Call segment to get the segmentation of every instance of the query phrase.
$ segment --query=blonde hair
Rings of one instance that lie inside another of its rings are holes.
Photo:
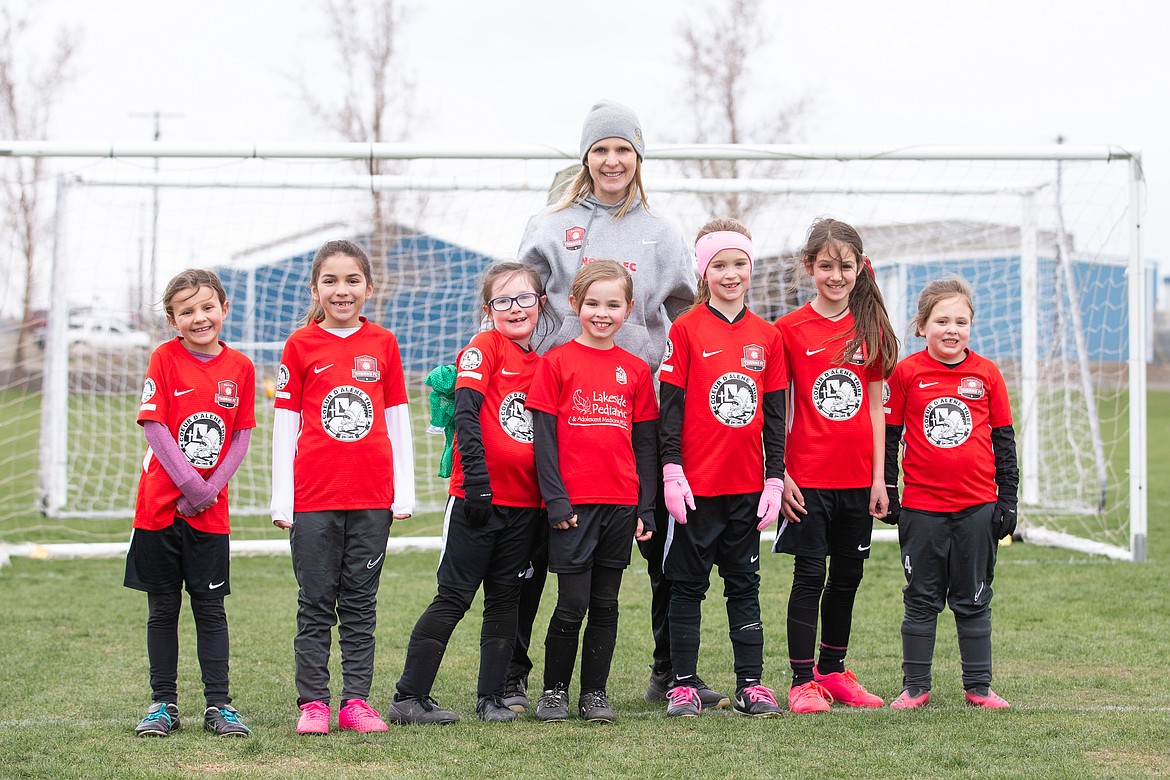
[[[582,299],[587,295],[589,289],[596,281],[617,281],[621,283],[627,304],[633,301],[633,281],[628,271],[619,263],[613,260],[595,260],[581,267],[575,277],[571,286],[570,293],[576,304],[575,308],[579,310]]]
[[[350,240],[342,239],[329,240],[318,250],[313,259],[310,271],[310,291],[314,288],[319,278],[324,261],[336,255],[342,255],[354,259],[358,264],[360,269],[368,284],[372,284],[372,268],[370,260],[366,252],[356,243]],[[325,311],[319,300],[313,298],[300,325],[306,325],[311,322],[322,322],[325,318]]]
[[[975,311],[972,289],[970,285],[962,276],[955,274],[951,274],[929,281],[919,295],[915,317],[916,333],[921,336],[921,332],[927,323],[936,305],[945,300],[956,297],[962,299],[967,305],[971,312],[973,320]]]
[[[741,233],[751,241],[752,237],[750,230],[738,220],[728,217],[713,218],[701,227],[696,236],[695,244],[704,236],[711,233],[728,231]],[[699,276],[693,305],[698,306],[707,302],[711,299],[711,291],[704,278]]]
[[[587,165],[582,165],[581,169],[565,189],[563,196],[554,208],[554,211],[560,211],[584,199],[593,193],[594,187],[594,181]],[[635,194],[641,202],[644,209],[649,209],[642,181],[642,163],[639,158],[636,166],[634,175],[624,194],[624,201],[614,216],[618,218],[623,217],[631,208],[635,200]]]

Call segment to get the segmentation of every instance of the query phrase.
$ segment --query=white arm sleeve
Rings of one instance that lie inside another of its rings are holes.
[[[274,414],[272,457],[272,493],[270,512],[273,521],[282,520],[294,523],[294,462],[301,421],[300,413],[285,409],[276,409]]]
[[[412,433],[408,406],[405,403],[386,409],[385,416],[389,439],[392,445],[395,496],[391,511],[396,515],[409,515],[413,513],[416,498],[415,487],[415,474]]]

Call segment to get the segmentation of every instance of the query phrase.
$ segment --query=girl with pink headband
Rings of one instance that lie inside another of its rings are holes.
[[[829,218],[817,220],[810,229],[798,262],[815,283],[816,298],[777,321],[791,378],[791,410],[782,511],[784,518],[772,550],[795,555],[793,582],[788,605],[788,646],[793,679],[789,694],[789,709],[796,714],[828,711],[832,701],[851,706],[880,707],[883,699],[867,691],[844,663],[850,637],[853,605],[871,543],[873,517],[884,518],[889,505],[884,476],[884,440],[883,379],[893,373],[898,347],[873,270],[864,254],[859,232],[845,223]],[[822,620],[819,659],[814,665],[818,617]]]
[[[695,248],[699,282],[695,306],[673,323],[660,375],[661,389],[660,441],[665,502],[673,521],[667,524],[663,573],[671,582],[669,612],[670,642],[673,677],[667,696],[667,716],[696,717],[703,708],[696,675],[700,639],[701,605],[710,584],[711,569],[717,564],[723,580],[736,680],[732,711],[754,717],[777,717],[781,712],[772,690],[763,685],[763,633],[759,601],[760,532],[778,519],[781,503],[785,433],[785,394],[788,378],[780,332],[745,306],[755,252],[748,229],[734,219],[715,219],[700,229]]]

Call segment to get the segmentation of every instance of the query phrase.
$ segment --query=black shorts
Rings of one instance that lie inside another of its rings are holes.
[[[637,521],[636,506],[596,505],[574,505],[578,523],[577,527],[564,530],[549,528],[549,571],[560,574],[577,573],[589,570],[596,566],[619,569],[629,566]]]
[[[484,581],[521,584],[528,571],[530,553],[541,522],[540,509],[494,505],[488,522],[483,527],[473,528],[467,523],[464,512],[464,500],[453,496],[448,498],[444,519],[442,547],[437,573],[437,584],[459,590],[476,592]]]
[[[182,517],[177,517],[172,525],[157,531],[133,529],[126,560],[125,587],[152,593],[171,593],[181,591],[185,582],[187,591],[192,598],[220,598],[230,593],[230,543],[228,534],[214,534],[194,529]]]
[[[873,519],[869,512],[870,488],[837,489],[802,488],[802,493],[808,512],[799,523],[781,522],[772,551],[808,557],[823,557],[835,555],[865,559],[869,557],[873,524]]]
[[[759,570],[760,544],[759,519],[756,514],[761,493],[746,494],[708,497],[694,496],[696,509],[688,511],[688,523],[681,525],[671,520],[667,528],[663,572],[671,580],[707,582],[713,565],[717,564],[722,572],[754,572]]]

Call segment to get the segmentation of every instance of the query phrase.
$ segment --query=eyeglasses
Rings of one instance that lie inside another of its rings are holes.
[[[503,312],[510,310],[514,303],[522,308],[530,308],[537,304],[539,300],[539,296],[533,292],[528,292],[515,296],[502,296],[490,299],[488,303],[494,311]]]

